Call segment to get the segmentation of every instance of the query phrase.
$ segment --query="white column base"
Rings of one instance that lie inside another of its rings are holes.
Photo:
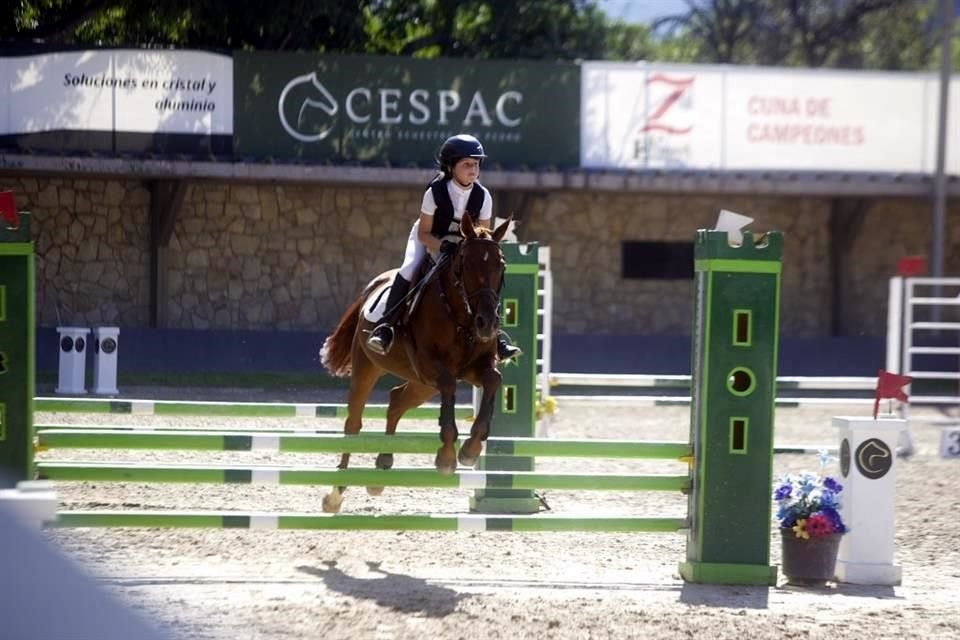
[[[896,586],[901,584],[902,575],[901,567],[889,564],[861,563],[848,562],[837,560],[835,568],[835,575],[837,582],[866,585],[881,585]]]
[[[55,521],[58,504],[58,500],[51,481],[22,481],[17,484],[16,488],[0,490],[0,508],[9,508],[15,516],[30,527],[39,529],[44,522]]]

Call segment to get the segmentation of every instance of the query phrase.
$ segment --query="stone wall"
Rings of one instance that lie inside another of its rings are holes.
[[[172,328],[274,329],[329,330],[365,282],[381,271],[399,266],[409,228],[417,214],[421,188],[387,189],[325,186],[231,184],[194,181],[190,187],[177,220],[168,255],[168,318]],[[696,228],[711,227],[721,206],[757,217],[756,230],[779,229],[786,234],[780,326],[786,336],[827,336],[832,328],[828,198],[628,195],[567,191],[533,197],[516,232],[522,241],[536,241],[551,247],[555,290],[554,328],[559,333],[688,334],[692,310],[690,281],[626,280],[621,277],[621,241],[690,241]],[[149,322],[149,192],[138,180],[0,177],[0,187],[15,190],[19,208],[32,211],[38,259],[38,316],[42,325],[95,325],[146,326]],[[928,253],[930,206],[926,200],[873,199],[844,265],[846,325],[853,335],[884,335],[888,279],[899,256]],[[954,209],[948,228],[947,274],[960,274],[960,229]]]
[[[170,248],[169,277],[169,319],[172,326],[195,328],[227,328],[330,329],[368,280],[380,272],[400,265],[406,238],[420,204],[415,190],[385,190],[281,186],[193,185],[178,218]]]
[[[149,319],[149,193],[140,181],[9,178],[0,177],[0,187],[14,190],[18,208],[32,212],[32,230],[37,258],[36,271],[37,316],[40,325],[94,325],[145,326]]]
[[[781,321],[782,331],[795,336],[828,334],[830,315],[825,313],[818,302],[830,299],[828,265],[820,254],[826,250],[828,202],[811,199],[733,198],[662,196],[619,196],[570,192],[537,202],[532,217],[518,228],[518,237],[525,241],[535,240],[550,246],[555,288],[555,326],[559,332],[627,334],[688,334],[692,315],[692,281],[622,279],[621,274],[621,241],[691,241],[696,229],[713,227],[719,207],[728,208],[756,218],[755,230],[779,229],[785,233],[785,247]]]

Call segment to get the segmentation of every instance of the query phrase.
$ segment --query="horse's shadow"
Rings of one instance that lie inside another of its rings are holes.
[[[301,566],[297,567],[298,571],[322,579],[327,588],[342,594],[372,601],[380,606],[404,613],[421,613],[430,617],[444,617],[454,612],[459,602],[469,596],[450,589],[430,584],[425,580],[383,570],[380,562],[366,561],[369,569],[382,575],[382,577],[358,578],[349,575],[337,567],[336,561],[322,561],[323,567]]]

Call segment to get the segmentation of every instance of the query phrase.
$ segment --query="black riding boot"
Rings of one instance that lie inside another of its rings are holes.
[[[522,354],[522,350],[518,347],[512,344],[512,340],[506,332],[502,330],[498,330],[497,342],[498,352],[498,359],[501,361],[505,361],[518,356]]]
[[[409,290],[410,282],[405,279],[398,272],[391,286],[387,301],[385,314],[381,322],[371,333],[367,341],[367,345],[369,349],[380,355],[385,355],[390,349],[394,335],[393,324],[400,310],[401,302]]]

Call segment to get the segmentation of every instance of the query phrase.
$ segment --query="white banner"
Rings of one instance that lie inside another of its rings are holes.
[[[656,168],[885,172],[908,173],[930,172],[935,165],[936,105],[937,78],[927,73],[887,73],[706,66],[641,65],[599,62],[582,64],[581,163],[585,168],[641,169]],[[960,124],[952,122],[948,165],[953,173],[960,173]],[[957,105],[958,91],[954,88],[951,105]]]
[[[882,172],[919,172],[923,170],[925,154],[924,75],[762,70],[754,72],[732,72],[726,75],[726,124],[725,169],[827,170]]]
[[[10,107],[9,129],[1,133],[20,134],[60,130],[89,130],[110,131],[113,126],[113,92],[103,87],[104,79],[112,79],[113,52],[76,52],[9,58],[9,83],[4,100]],[[74,78],[97,79],[98,84],[70,85]]]
[[[948,100],[948,108],[946,168],[946,173],[954,175],[960,175],[960,77],[951,78]],[[940,91],[939,82],[936,78],[928,81],[926,89],[926,109],[927,119],[930,124],[928,128],[926,143],[929,150],[927,172],[933,174],[936,170],[936,160]]]
[[[651,167],[687,167],[720,168],[722,160],[722,104],[716,97],[722,95],[723,75],[715,71],[692,71],[688,69],[657,69],[617,63],[584,63],[582,70],[581,109],[581,165],[585,167],[612,167],[637,169]]]
[[[960,175],[960,76],[951,78],[948,108],[947,142],[946,147],[947,151],[946,160],[946,172],[953,175]],[[930,120],[933,124],[937,122],[936,110]],[[930,80],[929,85],[940,86],[937,82]],[[935,136],[936,125],[931,127]],[[932,145],[935,154],[936,144]],[[932,168],[935,169],[935,163]]]
[[[10,75],[11,66],[9,58],[0,58],[0,97],[9,95],[8,88],[11,82]],[[10,131],[10,106],[8,100],[0,100],[0,136]]]
[[[69,130],[210,135],[233,135],[233,77],[232,60],[229,56],[193,51],[98,50],[5,58],[7,80],[2,100],[10,109],[0,134],[22,134]]]

